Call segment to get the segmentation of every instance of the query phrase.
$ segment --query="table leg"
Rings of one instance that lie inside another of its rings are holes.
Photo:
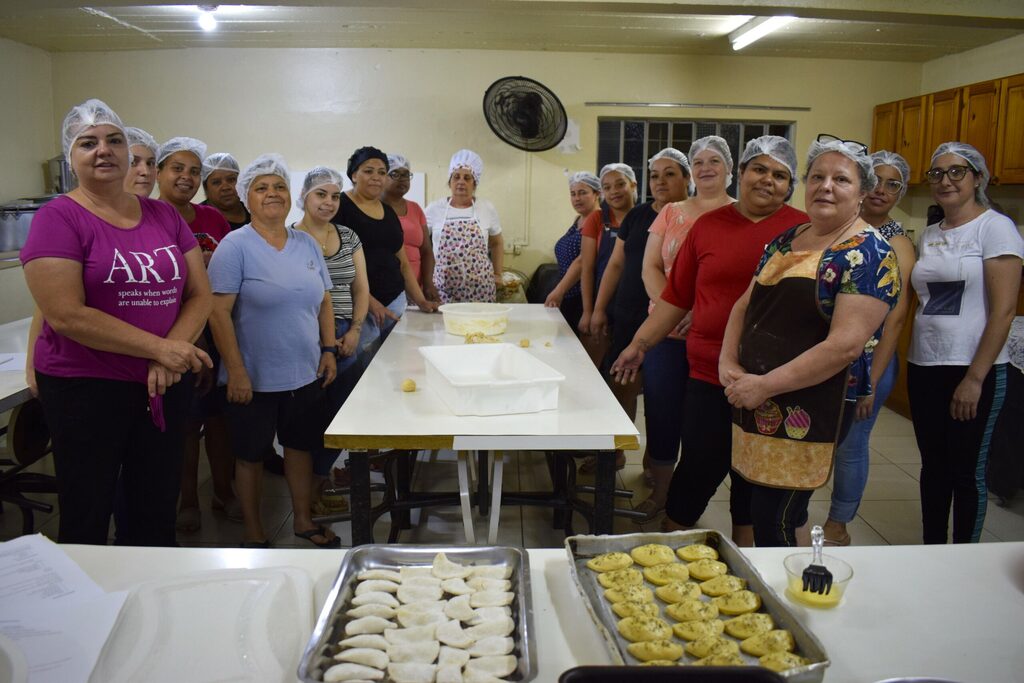
[[[497,539],[497,533],[501,509],[501,503],[503,480],[503,471],[506,455],[503,451],[493,451],[494,462],[493,471],[492,494],[488,536],[488,543],[495,546]]]
[[[478,475],[477,479],[478,483],[477,503],[481,516],[487,516],[489,509],[489,470],[488,463],[489,455],[488,451],[477,451],[478,471]]]
[[[472,515],[472,504],[471,499],[468,466],[469,461],[472,456],[468,451],[457,451],[457,469],[459,484],[460,503],[464,527],[464,531],[467,544],[475,544],[475,533]]]
[[[552,482],[554,497],[566,500],[570,498],[567,489],[567,477],[566,460],[571,466],[573,460],[561,452],[549,451],[545,454]],[[571,512],[556,507],[553,511],[553,529],[563,529],[566,525],[566,514],[571,515]]]
[[[364,451],[350,451],[348,461],[350,476],[350,492],[352,543],[353,547],[373,542],[371,511],[369,455]]]
[[[408,499],[411,488],[411,481],[416,459],[419,451],[403,451],[396,452],[395,456],[396,474],[396,499],[400,501]],[[391,512],[392,522],[398,529],[411,529],[411,519],[409,510],[397,510]]]
[[[594,512],[593,529],[594,534],[612,534],[614,509],[615,469],[615,451],[597,453],[597,464],[595,474]]]

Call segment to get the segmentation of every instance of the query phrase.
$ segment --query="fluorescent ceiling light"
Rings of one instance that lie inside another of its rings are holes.
[[[217,6],[213,5],[201,5],[197,7],[200,11],[198,19],[198,25],[205,31],[211,31],[215,30],[218,24],[217,19],[213,16],[213,12],[217,10]]]
[[[773,16],[754,18],[729,35],[733,49],[738,51],[765,36],[785,26],[794,20],[795,16]]]

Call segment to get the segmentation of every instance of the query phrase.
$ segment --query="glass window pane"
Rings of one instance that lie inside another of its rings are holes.
[[[691,145],[695,138],[693,133],[695,125],[691,122],[673,122],[671,129],[671,146],[687,154]]]
[[[620,155],[622,120],[599,120],[598,125],[598,155],[595,173],[606,164],[618,161]]]
[[[752,139],[765,135],[765,126],[761,124],[751,123],[743,124],[743,132],[742,141],[744,147]]]
[[[669,123],[664,121],[654,121],[649,123],[648,128],[647,157],[649,158],[661,150],[668,146],[669,134]]]
[[[791,140],[790,133],[791,126],[788,124],[772,124],[768,126],[769,134],[781,136]]]
[[[706,136],[720,134],[718,129],[720,125],[716,122],[700,121],[696,123],[695,139]]]

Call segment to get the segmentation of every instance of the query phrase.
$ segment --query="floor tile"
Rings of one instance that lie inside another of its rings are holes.
[[[1003,541],[1024,541],[1024,498],[1020,498],[1008,507],[1001,507],[992,500],[988,503],[984,525],[984,529]]]
[[[878,452],[891,462],[896,463],[920,463],[920,455],[916,441],[912,434],[907,434],[892,436],[884,436],[873,434],[870,440],[870,447]]]
[[[906,472],[896,465],[876,465],[869,468],[868,480],[862,499],[866,501],[897,500],[920,500],[919,484]]]
[[[885,539],[859,516],[847,524],[847,530],[851,537],[851,544],[861,546],[888,545]],[[823,525],[828,518],[829,509],[830,505],[828,501],[812,501],[808,505],[809,521],[811,525]]]
[[[859,516],[887,542],[894,545],[913,545],[922,543],[921,507],[919,500],[864,500],[859,507]]]

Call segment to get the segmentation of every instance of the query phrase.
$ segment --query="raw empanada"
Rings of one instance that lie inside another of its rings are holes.
[[[479,624],[468,627],[464,630],[471,635],[475,640],[491,636],[509,636],[514,630],[515,626],[514,621],[508,616],[495,619],[490,619]]]
[[[390,628],[384,631],[384,636],[389,643],[411,643],[431,641],[436,641],[436,634],[437,624],[429,624],[421,626],[401,629],[394,628]]]
[[[442,583],[442,580],[431,575],[415,575],[409,577],[403,581],[403,585],[412,586],[418,586],[441,587]]]
[[[470,595],[470,605],[475,608],[488,607],[497,607],[510,605],[515,597],[513,592],[493,591],[479,591]]]
[[[632,642],[655,640],[666,640],[672,637],[672,630],[668,623],[658,617],[640,616],[622,618],[617,625],[617,630],[623,637]]]
[[[685,565],[676,562],[672,562],[644,568],[642,574],[645,579],[655,585],[663,585],[677,581],[687,581],[689,578],[689,572]]]
[[[390,660],[386,652],[372,648],[351,648],[342,651],[334,656],[335,661],[356,663],[382,670],[386,668]]]
[[[465,672],[475,671],[488,674],[500,678],[507,676],[516,671],[518,664],[517,658],[512,655],[506,655],[504,656],[486,656],[471,659],[465,666]]]
[[[630,643],[627,647],[628,652],[634,657],[641,661],[664,660],[677,660],[682,657],[684,651],[683,646],[675,642],[667,640],[646,641]]]
[[[674,562],[675,558],[673,551],[670,547],[662,544],[646,544],[630,550],[630,556],[636,563],[646,567]]]
[[[594,557],[587,561],[587,567],[594,571],[603,572],[627,568],[634,564],[634,561],[629,554],[622,552],[609,552]]]
[[[436,666],[432,664],[426,664],[414,662],[392,662],[388,667],[387,674],[393,683],[434,683],[435,679]]]
[[[432,567],[426,566],[404,566],[399,568],[399,572],[401,580],[400,583],[414,577],[419,577],[423,576],[432,577]]]
[[[493,579],[510,579],[512,572],[512,567],[503,565],[476,565],[471,568],[471,576],[488,578]]]
[[[469,652],[473,657],[506,655],[512,652],[515,645],[513,639],[509,637],[495,636],[490,636],[478,640],[469,647]]]
[[[382,604],[390,607],[397,608],[400,604],[397,598],[389,592],[370,592],[357,595],[352,599],[351,604],[356,607],[371,604]]]
[[[435,604],[433,603],[411,603],[408,605],[398,608],[396,616],[399,623],[403,628],[422,626],[433,623],[441,623],[447,621],[448,619],[443,612],[443,603],[436,603],[442,605],[442,610],[434,612],[430,611],[412,611],[404,609],[410,605],[419,604]]]
[[[436,635],[437,639],[442,643],[451,647],[465,649],[470,647],[476,640],[462,628],[461,623],[456,620],[450,620],[438,625]]]
[[[422,642],[410,642],[390,643],[386,652],[391,662],[401,663],[406,662],[414,662],[426,664],[433,664],[438,657],[440,645],[437,641],[424,641]]]
[[[474,591],[509,591],[511,588],[511,581],[504,579],[495,579],[477,576],[474,576],[465,582],[468,587]]]
[[[471,567],[454,562],[448,559],[443,552],[435,555],[432,567],[432,575],[440,579],[463,578],[468,577],[472,572]]]
[[[372,603],[370,604],[365,604],[347,611],[345,615],[354,618],[361,618],[369,616],[375,616],[387,619],[395,618],[396,612],[395,608],[382,604]]]
[[[470,670],[466,668],[463,672],[463,683],[505,683],[504,679],[496,677],[486,672],[474,669]]]
[[[742,641],[739,646],[743,652],[755,656],[760,657],[770,653],[782,651],[789,652],[793,651],[795,647],[795,642],[791,633],[784,629],[776,629],[752,636]]]
[[[440,601],[443,596],[443,591],[440,586],[421,585],[402,583],[398,589],[397,594],[397,598],[401,603],[428,602],[433,602]]]
[[[357,575],[357,579],[361,581],[370,580],[385,580],[397,583],[401,583],[401,575],[398,571],[379,569],[372,569],[361,572]]]
[[[390,593],[396,593],[400,584],[391,581],[383,580],[367,580],[361,582],[356,586],[355,595],[361,595],[370,592],[380,591]]]
[[[469,661],[470,655],[467,650],[442,645],[439,652],[438,663],[439,666],[449,666],[453,665],[461,668]]]
[[[468,585],[465,579],[461,578],[457,578],[453,579],[446,579],[441,582],[441,588],[445,593],[455,595],[467,595],[477,590],[479,590]]]
[[[337,644],[342,647],[359,648],[372,648],[380,650],[386,650],[388,643],[386,639],[381,635],[377,634],[362,634],[343,639]]]
[[[475,617],[476,613],[470,604],[470,596],[466,594],[447,600],[444,610],[444,614],[450,619],[456,619],[462,621],[469,621]]]
[[[708,559],[717,560],[719,556],[717,551],[713,548],[707,545],[699,543],[689,544],[691,545],[682,546],[675,551],[679,558],[687,562],[696,561],[702,559]]]
[[[704,637],[721,635],[723,632],[723,622],[718,619],[711,619],[709,620],[692,620],[677,623],[673,625],[673,633],[681,639],[689,641],[697,640]]]
[[[324,673],[323,680],[327,683],[338,683],[346,681],[352,681],[367,680],[374,681],[384,679],[384,673],[374,668],[358,664],[346,662],[331,666]]]
[[[383,632],[387,629],[391,629],[395,626],[394,622],[375,616],[368,616],[348,622],[345,626],[345,631],[346,635],[372,634],[378,634]]]
[[[434,683],[465,683],[462,674],[461,666],[444,665],[439,665],[436,670]]]
[[[503,607],[484,607],[474,609],[475,616],[467,621],[467,625],[471,626],[475,626],[487,621],[491,621],[507,617],[511,617],[511,607],[505,606]]]

